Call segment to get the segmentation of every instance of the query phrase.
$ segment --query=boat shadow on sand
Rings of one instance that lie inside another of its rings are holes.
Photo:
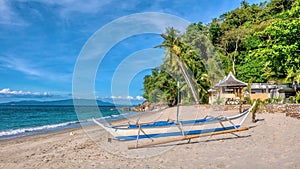
[[[208,136],[208,137],[201,140],[191,140],[178,143],[174,143],[164,144],[152,146],[150,147],[165,147],[176,146],[192,144],[206,143],[211,142],[215,142],[217,141],[222,142],[228,140],[241,139],[248,138],[252,136],[251,134],[245,135],[239,135],[235,133],[227,133],[233,136],[224,137],[214,138],[210,138],[213,136]],[[257,127],[258,126],[250,126],[249,129]],[[146,147],[140,147],[143,148],[148,148]],[[261,120],[263,120],[262,118]]]

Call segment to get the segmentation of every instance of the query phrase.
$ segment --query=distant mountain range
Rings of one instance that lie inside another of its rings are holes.
[[[4,103],[1,103],[0,105],[45,105],[62,106],[73,106],[73,99],[66,99],[68,100],[64,100],[48,101],[38,101],[34,100],[20,101]],[[90,106],[94,105],[95,101],[94,100],[82,99],[77,99],[75,100],[74,100],[76,105],[86,106]],[[98,100],[96,101],[98,105],[99,106],[113,106],[115,105],[111,103]]]
[[[109,103],[116,105],[122,105],[133,106],[137,105],[142,104],[144,100],[130,99],[119,99],[115,98],[117,99],[107,98],[102,98],[101,101]]]
[[[73,103],[74,100],[76,105],[85,106],[90,106],[94,105],[95,101],[95,100],[83,99],[74,99],[76,100],[71,99],[67,99],[65,100],[47,101],[25,100],[27,101],[16,101],[4,103],[0,103],[0,105],[43,105],[48,106],[46,105],[61,106],[71,106],[75,105]],[[106,98],[108,99],[101,100],[97,100],[96,101],[99,107],[100,106],[128,106],[137,105],[142,103],[142,101],[138,100],[123,100],[125,99],[114,100],[110,98]]]

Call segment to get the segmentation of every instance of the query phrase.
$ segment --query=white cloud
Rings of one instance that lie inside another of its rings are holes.
[[[0,0],[0,14],[1,12],[0,18],[4,21],[5,21],[9,20],[11,15],[12,15],[12,12],[7,4],[8,3],[4,0]]]
[[[141,96],[136,96],[136,99],[139,100],[145,100],[145,98]]]
[[[132,97],[134,96],[110,96],[109,98],[117,100],[143,100],[145,99],[141,96]]]
[[[131,99],[135,99],[131,96],[127,96],[126,99],[133,100]]]
[[[0,66],[11,69],[19,71],[25,74],[36,76],[42,76],[42,74],[37,70],[32,67],[28,66],[33,64],[28,63],[25,61],[21,59],[12,58],[4,57],[0,57],[0,62],[1,60],[2,64],[0,64]]]
[[[112,96],[109,98],[114,99],[122,99],[122,96]]]
[[[0,24],[10,25],[23,26],[28,24],[11,8],[7,0],[0,0]]]
[[[13,70],[18,71],[26,75],[37,77],[46,78],[50,80],[57,81],[58,79],[61,81],[71,80],[71,74],[58,74],[54,72],[45,71],[42,67],[43,67],[43,65],[39,65],[35,63],[27,61],[28,60],[21,59],[14,57],[0,57],[0,67]]]
[[[29,24],[22,18],[22,14],[18,13],[18,11],[13,8],[12,3],[26,3],[35,2],[44,4],[50,6],[59,6],[59,11],[58,11],[62,18],[64,18],[74,12],[85,13],[90,14],[94,14],[100,11],[104,8],[104,6],[110,3],[112,1],[108,0],[103,1],[87,0],[82,1],[76,0],[18,0],[14,1],[4,0],[0,0],[0,24],[11,25],[22,26],[26,26]],[[31,11],[32,13],[33,11],[36,16],[41,17],[39,11],[31,7]]]
[[[9,88],[5,88],[1,90],[0,91],[0,96],[7,96],[24,97],[48,97],[52,95],[48,92],[32,92],[28,91],[16,90],[12,90]]]

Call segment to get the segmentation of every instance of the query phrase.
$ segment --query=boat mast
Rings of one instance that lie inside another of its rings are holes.
[[[180,94],[180,83],[181,82],[177,81],[178,90],[177,97],[177,109],[176,120],[178,124],[179,121],[179,108]]]

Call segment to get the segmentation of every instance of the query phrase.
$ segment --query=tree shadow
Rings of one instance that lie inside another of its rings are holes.
[[[232,137],[227,137],[211,138],[216,135],[210,136],[206,136],[207,139],[200,140],[200,141],[195,139],[199,139],[200,137],[188,140],[184,140],[178,141],[172,143],[168,143],[157,145],[156,145],[141,147],[138,148],[151,148],[158,147],[167,147],[179,145],[185,145],[189,144],[204,143],[211,142],[222,141],[229,140],[240,139],[247,138],[252,136],[251,134],[245,135],[238,135],[238,133],[235,132],[231,133],[226,133],[232,135]],[[253,126],[249,126],[249,130],[250,129],[257,127],[257,125],[251,125]],[[264,119],[257,119],[260,121],[264,121]],[[203,138],[205,138],[206,137],[201,137]]]

